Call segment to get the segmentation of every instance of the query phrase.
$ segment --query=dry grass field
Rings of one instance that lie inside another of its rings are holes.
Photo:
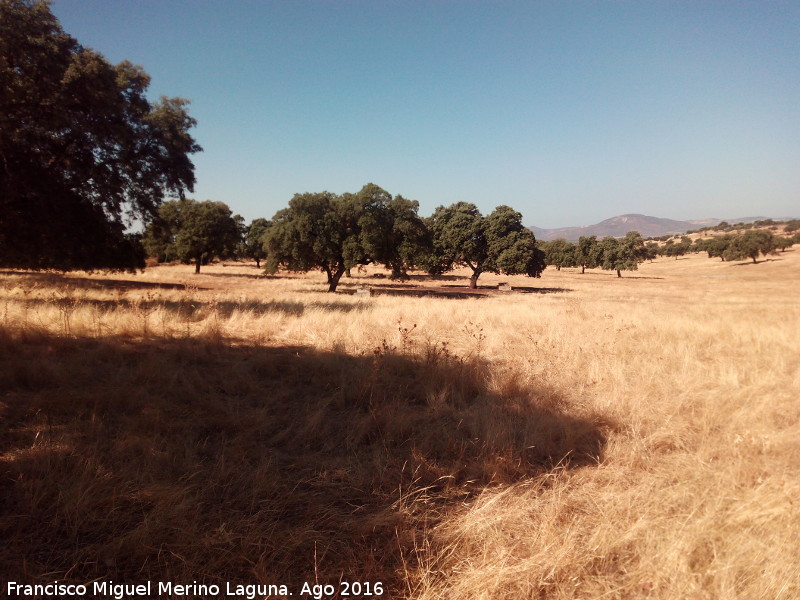
[[[482,275],[478,295],[466,296],[464,272],[434,280],[420,275],[403,287],[379,276],[376,268],[343,280],[339,294],[326,294],[322,274],[264,276],[251,264],[213,265],[194,276],[190,265],[152,267],[139,274],[62,274],[4,271],[0,279],[0,574],[22,583],[95,580],[286,584],[297,598],[303,582],[336,584],[341,581],[383,582],[386,598],[474,600],[548,599],[792,599],[800,597],[800,254],[796,248],[757,263],[725,263],[698,255],[646,263],[633,273],[547,269],[540,280]],[[488,289],[502,280],[519,289],[508,293]],[[365,283],[375,290],[370,298],[351,293]]]

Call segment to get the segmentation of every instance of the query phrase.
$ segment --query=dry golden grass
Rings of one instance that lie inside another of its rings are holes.
[[[373,270],[345,281],[339,294],[326,294],[320,274],[262,277],[252,265],[211,266],[195,277],[187,266],[156,267],[137,275],[3,273],[0,277],[0,417],[7,425],[0,440],[2,494],[0,570],[18,581],[150,580],[285,583],[297,592],[302,581],[384,581],[390,598],[440,599],[607,598],[788,599],[800,597],[800,345],[800,251],[790,250],[755,265],[710,260],[701,255],[657,260],[618,280],[613,272],[548,269],[540,280],[482,275],[482,287],[508,281],[524,291],[463,298],[407,295]],[[466,279],[417,277],[408,286],[451,295]],[[365,282],[381,293],[363,299],[349,293]]]

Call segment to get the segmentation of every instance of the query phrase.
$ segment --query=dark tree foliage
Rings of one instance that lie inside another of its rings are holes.
[[[687,236],[682,236],[680,242],[678,243],[671,239],[667,241],[665,245],[660,248],[660,255],[668,257],[673,257],[677,260],[678,258],[687,254],[693,248],[691,239]]]
[[[448,207],[440,206],[427,221],[432,236],[433,250],[426,269],[433,274],[440,274],[459,266],[467,266],[473,271],[469,284],[469,288],[476,289],[479,276],[485,272],[510,275],[523,274],[533,277],[539,277],[545,268],[544,252],[537,247],[535,237],[531,231],[523,226],[521,214],[506,206],[497,207],[488,217],[484,217],[474,204],[459,202]]]
[[[146,228],[144,242],[149,254],[163,261],[178,261],[195,264],[195,273],[199,273],[201,265],[214,257],[223,258],[233,256],[241,242],[240,217],[233,215],[226,203],[209,201],[199,202],[189,199],[165,202],[160,208],[158,218]]]
[[[143,267],[143,253],[137,237],[124,234],[130,218],[151,219],[165,195],[179,196],[194,186],[194,168],[189,155],[201,150],[188,132],[196,124],[186,111],[187,100],[166,97],[153,104],[145,97],[150,78],[141,68],[126,62],[111,66],[103,56],[83,46],[63,31],[47,2],[32,0],[0,0],[0,265],[25,268],[86,269],[133,269]]]
[[[318,268],[325,272],[330,293],[335,291],[342,276],[354,266],[379,262],[391,269],[393,277],[404,278],[408,269],[414,268],[427,249],[429,236],[423,221],[417,215],[418,203],[399,196],[394,197],[377,185],[370,183],[355,194],[336,195],[328,192],[297,194],[290,202],[288,208],[278,212],[265,236],[264,247],[267,253],[266,269],[273,273],[280,267],[303,272]]]
[[[545,261],[547,265],[555,266],[558,271],[563,267],[574,267],[578,266],[576,254],[576,245],[569,242],[563,238],[558,238],[553,240],[545,242],[540,246],[545,254]]]
[[[260,269],[260,262],[266,258],[266,251],[264,248],[265,235],[271,224],[269,220],[262,218],[257,218],[252,221],[250,225],[246,227],[243,233],[243,240],[241,245],[239,254],[244,258],[248,258],[256,262],[256,267]]]
[[[408,270],[414,268],[423,262],[431,246],[430,234],[423,220],[418,216],[419,202],[405,198],[400,195],[393,197],[377,185],[369,183],[357,194],[364,204],[364,213],[359,222],[361,233],[361,242],[365,255],[372,261],[381,263],[391,271],[391,279],[406,279]]]
[[[617,277],[621,277],[621,270],[638,270],[638,264],[644,261],[647,255],[643,239],[637,231],[631,231],[623,238],[618,239],[610,236],[603,238],[599,244],[601,251],[601,267],[606,270],[616,270]]]
[[[648,241],[645,245],[645,259],[651,262],[658,256],[659,247],[657,243],[652,241]]]
[[[776,236],[774,241],[775,245],[775,249],[783,252],[787,249],[791,247],[796,241],[792,238],[780,236]]]
[[[749,230],[744,233],[734,236],[725,250],[723,254],[724,259],[729,261],[750,258],[755,264],[760,253],[766,255],[774,253],[776,249],[775,238],[774,234],[770,231],[766,230]]]
[[[595,268],[599,267],[601,263],[602,253],[598,242],[596,236],[581,236],[576,247],[575,255],[577,266],[581,266],[581,273],[584,274],[586,268]]]
[[[278,212],[272,219],[272,225],[266,233],[264,247],[267,252],[266,271],[274,274],[280,266],[292,271],[304,272],[318,268],[326,273],[329,292],[335,292],[339,282],[346,270],[365,261],[366,257],[359,240],[360,236],[359,220],[363,214],[363,208],[357,198],[351,194],[340,196],[328,192],[296,194],[289,203],[289,207]]]
[[[727,234],[722,236],[718,236],[703,240],[698,240],[697,245],[699,250],[707,252],[709,258],[719,257],[722,261],[726,261],[726,251],[730,245],[734,237],[733,235]]]

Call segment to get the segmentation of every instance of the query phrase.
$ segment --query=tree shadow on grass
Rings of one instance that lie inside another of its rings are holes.
[[[259,274],[233,273],[235,272],[225,273],[201,272],[200,275],[204,276],[220,278],[241,278],[257,280],[274,280],[305,279],[305,278],[297,275],[293,275],[286,273],[282,273],[278,275],[265,274],[262,269]]]
[[[9,275],[22,277],[28,282],[44,284],[50,286],[67,286],[77,289],[110,289],[123,291],[142,290],[182,290],[187,289],[187,285],[183,283],[174,283],[139,281],[120,279],[107,279],[67,276],[61,273],[18,271],[0,271],[0,275]],[[207,288],[192,286],[196,290],[203,290]]]
[[[513,287],[513,292],[539,294],[553,294],[568,293],[574,291],[574,290],[568,288],[552,287],[515,286]]]
[[[749,259],[745,262],[736,262],[738,263],[727,265],[729,266],[738,267],[751,265],[752,266],[764,263],[774,262],[778,262],[784,260],[783,258],[764,258],[755,262],[751,259]]]
[[[450,275],[444,274],[440,275],[420,274],[409,274],[407,276],[409,281],[451,281],[462,280],[466,278],[462,275]]]
[[[437,287],[425,286],[416,286],[405,284],[374,284],[368,286],[372,295],[386,295],[424,297],[436,297],[456,299],[484,298],[496,295],[505,295],[509,292],[499,290],[497,286],[479,286],[473,289],[464,284],[446,284]],[[513,286],[513,292],[542,294],[565,293],[573,291],[567,288],[533,287],[521,286]],[[349,286],[339,291],[348,294],[355,294],[357,288]]]
[[[468,299],[482,299],[487,297],[487,294],[477,291],[470,291],[466,288],[462,291],[456,291],[443,288],[421,287],[394,287],[376,286],[371,288],[373,295],[404,296],[417,297],[432,297],[461,300]]]
[[[480,286],[476,289],[472,289],[465,285],[446,284],[436,288],[426,287],[412,288],[396,286],[375,286],[371,288],[373,295],[399,295],[420,297],[427,296],[455,299],[478,299],[493,296],[504,296],[510,292],[500,291],[496,286]],[[514,286],[511,293],[543,294],[566,293],[574,290],[566,288],[526,287]]]
[[[403,567],[413,567],[416,546],[449,506],[464,502],[484,489],[536,476],[550,469],[586,466],[601,461],[609,424],[599,415],[571,415],[563,409],[570,404],[555,390],[533,387],[512,376],[502,384],[489,374],[495,367],[477,358],[456,358],[441,344],[406,352],[384,346],[359,356],[300,347],[266,347],[228,344],[214,339],[132,341],[124,338],[82,339],[0,330],[0,442],[0,571],[17,582],[87,582],[99,577],[121,582],[164,581],[210,583],[285,583],[297,597],[303,581],[383,581],[389,598],[403,595]]]
[[[76,297],[70,308],[73,312],[82,306],[91,306],[102,313],[110,313],[117,310],[132,311],[149,315],[158,310],[163,309],[181,319],[191,322],[201,321],[214,314],[222,318],[228,318],[236,311],[258,315],[278,313],[290,316],[302,316],[306,310],[334,311],[343,313],[360,312],[366,310],[367,305],[339,302],[333,298],[329,301],[309,302],[308,303],[276,300],[272,301],[207,301],[188,298],[184,300],[167,300],[154,297],[147,299],[131,300],[125,299],[111,300],[84,298]],[[15,300],[27,305],[30,310],[51,304],[51,300],[44,298],[28,298]],[[57,302],[62,302],[67,299],[71,296],[61,296]]]

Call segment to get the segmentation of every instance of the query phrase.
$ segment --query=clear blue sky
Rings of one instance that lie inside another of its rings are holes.
[[[197,183],[194,198],[222,200],[247,219],[270,217],[300,191],[355,192],[368,181],[420,202],[422,215],[429,215],[437,205],[469,200],[486,212],[506,203],[523,213],[525,224],[546,227],[587,225],[615,215],[633,212],[678,219],[800,216],[800,2],[533,1],[521,2],[344,0],[340,1],[55,0],[52,8],[65,30],[115,63],[128,58],[152,75],[151,94],[190,98],[190,113],[199,121],[194,135],[206,151],[195,156]]]

